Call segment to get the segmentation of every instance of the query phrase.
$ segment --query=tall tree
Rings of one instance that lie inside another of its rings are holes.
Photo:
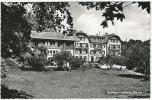
[[[3,3],[1,3],[1,33],[1,37],[2,49],[1,47],[2,53],[2,57],[6,58],[7,57],[12,57],[20,56],[22,52],[26,51],[27,49],[28,42],[30,38],[30,36],[31,28],[29,23],[25,17],[24,18],[24,13],[25,15],[26,11],[22,5],[17,4],[11,5],[7,5]]]

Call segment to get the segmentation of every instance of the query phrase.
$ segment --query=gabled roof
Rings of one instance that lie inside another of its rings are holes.
[[[79,41],[79,37],[78,39],[75,35],[73,36],[66,36],[60,33],[52,32],[42,32],[32,31],[31,34],[31,38],[34,39],[43,39],[54,40],[58,40],[71,41]]]
[[[106,37],[106,42],[109,42],[107,41],[113,37],[116,37],[117,38],[121,41],[120,37],[117,35],[113,33],[114,34],[110,34],[106,36],[107,35],[103,35]]]
[[[96,35],[98,36],[94,35],[88,35],[89,39],[90,42],[93,43],[107,43],[109,39],[113,38],[111,37],[116,37],[117,38],[121,41],[120,37],[118,35],[114,34],[109,34],[107,35],[100,36]],[[98,37],[104,39],[100,41],[91,41],[90,37],[91,38],[92,37],[96,37],[97,38]]]

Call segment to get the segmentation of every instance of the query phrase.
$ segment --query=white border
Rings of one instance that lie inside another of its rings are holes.
[[[71,2],[86,1],[86,2],[89,1],[124,1],[122,0],[27,0],[29,1],[25,0],[0,0],[0,2]],[[152,76],[151,72],[152,74],[152,58],[150,57],[150,68],[151,66],[150,71],[150,78],[151,76],[150,81],[150,85],[151,85],[152,85],[152,80],[151,82]],[[151,30],[150,41],[151,46],[150,49],[151,53],[150,51],[150,56],[152,55],[152,30]],[[152,13],[152,1],[148,0],[124,0],[127,1],[150,1],[151,3],[151,15]],[[151,86],[150,86],[150,98],[152,98],[152,92],[151,94],[152,90]],[[103,100],[112,100],[116,98],[107,99],[105,98],[106,99],[100,98]],[[152,16],[151,18],[151,29],[152,29]],[[90,99],[81,99],[84,100],[92,100]],[[77,99],[72,99],[75,100],[79,100]],[[139,100],[137,99],[132,99],[135,100]],[[147,100],[151,100],[149,99],[144,99]],[[59,99],[55,99],[53,100],[57,100]],[[126,100],[128,99],[124,99],[122,100]],[[0,49],[1,51],[1,46]],[[93,98],[96,99],[98,98]],[[37,99],[32,99],[35,100]],[[63,100],[65,99],[60,99]],[[1,52],[0,54],[1,56]],[[42,100],[41,98],[40,100]]]

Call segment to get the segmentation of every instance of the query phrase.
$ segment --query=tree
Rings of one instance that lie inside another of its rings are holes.
[[[1,78],[6,78],[7,77],[7,73],[8,69],[7,63],[5,59],[1,57]]]
[[[34,70],[40,70],[38,71],[45,70],[45,67],[47,63],[47,55],[46,48],[43,46],[39,46],[41,47],[36,47],[36,49],[35,50],[28,53],[23,54],[25,55],[20,55],[23,57],[21,57],[23,61],[21,62],[25,62],[24,63],[22,67],[23,69],[28,67],[29,69],[29,67]]]
[[[17,2],[11,2],[7,3],[1,3],[2,13],[2,18],[1,16],[2,24],[2,51],[2,55],[4,58],[9,57],[15,57],[19,56],[23,53],[28,51],[28,50],[27,46],[30,39],[30,33],[33,25],[31,24],[35,24],[34,28],[38,31],[43,31],[48,28],[52,31],[58,31],[64,30],[63,33],[67,34],[71,32],[65,32],[69,30],[72,31],[74,30],[71,30],[73,26],[73,18],[71,17],[71,13],[69,12],[67,8],[70,7],[69,3],[67,2],[35,2],[31,3]],[[130,5],[131,4],[136,3],[140,4],[139,5],[142,9],[146,9],[149,14],[150,12],[150,2],[137,2],[133,2],[127,5],[124,5],[127,3],[123,2],[79,2],[80,5],[85,6],[89,9],[96,8],[96,10],[102,10],[105,12],[101,15],[106,19],[100,24],[104,27],[108,27],[108,21],[111,21],[114,26],[114,22],[113,22],[115,18],[118,20],[122,21],[125,17],[123,13],[123,8]],[[32,11],[33,17],[32,17],[34,21],[30,21],[29,18],[31,18],[25,15],[29,14],[30,17],[30,15],[27,11],[26,6],[30,5],[28,4],[32,4]],[[67,27],[61,22],[65,21],[69,26],[70,27]],[[33,22],[35,23],[30,23]]]
[[[64,51],[60,51],[62,52],[59,52],[53,55],[53,59],[56,61],[59,68],[64,69],[64,67],[67,67],[63,65],[68,62],[69,62],[72,56],[69,52]]]
[[[63,70],[66,69],[67,69],[68,65],[67,67],[67,64],[68,62],[70,66],[69,67],[72,69],[76,69],[83,65],[83,60],[75,57],[71,55],[72,54],[66,51],[62,51],[60,52],[59,52],[53,55],[53,59],[57,62],[58,68]],[[64,66],[65,64],[66,66]]]
[[[150,40],[145,41],[143,42],[139,40],[129,40],[129,42],[127,44],[126,54],[124,55],[125,57],[125,64],[127,67],[127,69],[135,69],[135,71],[139,72],[143,75],[144,75],[145,78],[148,78],[150,75]]]
[[[68,2],[40,2],[36,3],[33,3],[33,7],[32,7],[36,18],[37,26],[38,24],[37,31],[42,31],[46,29],[44,28],[49,28],[53,30],[54,31],[60,31],[61,29],[68,30],[68,29],[73,27],[73,18],[71,17],[71,13],[67,10],[67,6],[68,7],[70,6]],[[65,25],[61,23],[64,21],[66,21],[66,22],[69,26],[69,28],[65,27]]]
[[[110,20],[113,25],[114,25],[114,19],[116,19],[122,21],[125,19],[125,15],[123,13],[123,9],[128,6],[135,3],[138,3],[138,7],[141,7],[142,9],[146,9],[147,12],[150,13],[150,2],[132,2],[128,4],[125,2],[79,2],[80,5],[85,6],[86,6],[88,10],[94,8],[97,10],[105,11],[102,13],[102,15],[105,19],[101,24],[102,27],[103,25],[103,28],[108,27],[108,23]]]
[[[1,30],[2,36],[2,57],[6,58],[9,57],[20,57],[20,55],[29,50],[28,45],[30,39],[30,35],[31,31],[33,25],[32,24],[28,18],[27,14],[26,7],[28,4],[33,4],[33,8],[32,6],[34,12],[33,19],[34,19],[35,29],[38,31],[42,31],[46,29],[44,28],[49,28],[53,31],[58,31],[64,28],[66,29],[62,23],[63,20],[66,20],[66,23],[69,24],[69,28],[71,28],[73,24],[72,22],[72,18],[69,11],[65,8],[69,7],[68,2],[50,2],[46,3],[44,2],[38,3],[34,3],[16,2],[10,2],[8,3],[1,3],[1,5],[2,11],[1,9],[2,15],[1,19],[2,21],[2,32]]]
[[[31,28],[29,23],[25,17],[24,16],[25,12],[26,14],[26,10],[20,5],[10,5],[8,6],[3,3],[1,3],[1,15],[2,13],[1,20],[1,24],[2,28],[1,33],[2,52],[2,57],[6,58],[9,57],[16,57],[21,55],[22,53],[27,51],[28,49],[27,47],[30,37]]]

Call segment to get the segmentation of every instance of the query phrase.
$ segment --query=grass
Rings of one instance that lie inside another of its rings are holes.
[[[40,72],[28,71],[12,70],[9,75],[10,76],[6,79],[2,80],[2,83],[9,87],[10,90],[14,89],[18,91],[24,91],[24,92],[27,96],[30,95],[29,99],[30,98],[148,98],[150,95],[150,82],[148,81],[141,81],[141,77],[133,75],[125,71],[111,70],[105,70],[93,68],[89,68],[89,69],[78,70],[74,71],[46,71]]]

